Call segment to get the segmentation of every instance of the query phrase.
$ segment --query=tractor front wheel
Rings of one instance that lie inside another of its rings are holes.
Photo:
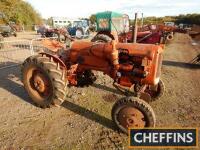
[[[67,83],[65,77],[65,70],[61,69],[61,68],[59,64],[60,63],[54,62],[53,58],[45,56],[46,55],[35,55],[37,56],[32,56],[26,59],[23,64],[22,67],[22,81],[26,90],[31,98],[38,106],[43,108],[50,107],[51,104],[56,106],[61,105],[64,100],[66,96]]]
[[[157,100],[163,96],[164,95],[165,87],[164,82],[160,79],[157,85],[153,86],[148,86],[146,90],[144,91],[147,92],[151,97],[151,101],[153,101]]]
[[[146,102],[136,97],[126,97],[117,101],[114,105],[112,109],[112,118],[115,123],[119,129],[123,131],[124,133],[128,134],[128,128],[138,127],[140,128],[151,127],[155,127],[155,123],[156,121],[154,112],[151,106]]]

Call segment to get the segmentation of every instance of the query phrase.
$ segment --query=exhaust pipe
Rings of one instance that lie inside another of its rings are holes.
[[[137,19],[138,13],[135,13],[135,20],[134,24],[133,37],[133,43],[136,43],[137,41]]]

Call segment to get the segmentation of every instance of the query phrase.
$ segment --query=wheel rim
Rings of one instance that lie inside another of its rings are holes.
[[[37,70],[35,74],[34,72],[33,79],[33,83],[34,87],[39,93],[43,94],[44,93],[45,94],[49,89],[48,85],[47,87],[48,82],[46,77],[40,72]]]
[[[125,107],[123,108],[119,111],[117,118],[118,122],[118,124],[121,126],[126,129],[133,127],[137,127],[144,128],[146,125],[147,120],[145,120],[145,117],[143,113],[138,109],[134,107]]]
[[[82,38],[82,32],[79,30],[77,30],[76,33],[76,37],[78,38]]]
[[[42,102],[48,99],[51,95],[53,93],[52,90],[53,89],[49,78],[41,69],[35,66],[30,66],[29,70],[28,68],[26,75],[25,73],[25,77],[27,84],[27,91],[28,91],[30,96],[37,101]]]

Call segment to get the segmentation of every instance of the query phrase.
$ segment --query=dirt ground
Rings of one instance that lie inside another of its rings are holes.
[[[0,70],[0,149],[85,149],[127,149],[127,145],[128,137],[125,135],[117,131],[111,120],[111,109],[115,100],[123,96],[112,86],[112,80],[107,77],[102,77],[102,73],[98,73],[98,80],[91,86],[83,88],[74,88],[68,89],[73,91],[73,95],[65,101],[61,107],[56,107],[48,109],[43,109],[36,107],[26,93],[20,80],[20,67],[15,67],[6,69]],[[151,103],[157,118],[157,127],[200,127],[200,66],[188,63],[200,52],[200,45],[192,45],[193,42],[189,36],[184,34],[176,34],[174,40],[166,45],[162,70],[162,80],[164,81],[166,88],[165,95],[160,99]]]

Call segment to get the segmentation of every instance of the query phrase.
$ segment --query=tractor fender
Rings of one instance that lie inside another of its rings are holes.
[[[67,70],[67,68],[65,64],[58,56],[47,53],[43,52],[42,52],[38,54],[45,55],[50,58],[52,58],[54,62],[58,62],[60,65],[61,66],[62,66],[64,70]]]
[[[100,34],[103,34],[109,36],[111,38],[113,39],[111,40],[115,40],[116,39],[115,34],[114,36],[111,32],[101,31],[97,33],[96,36]]]

